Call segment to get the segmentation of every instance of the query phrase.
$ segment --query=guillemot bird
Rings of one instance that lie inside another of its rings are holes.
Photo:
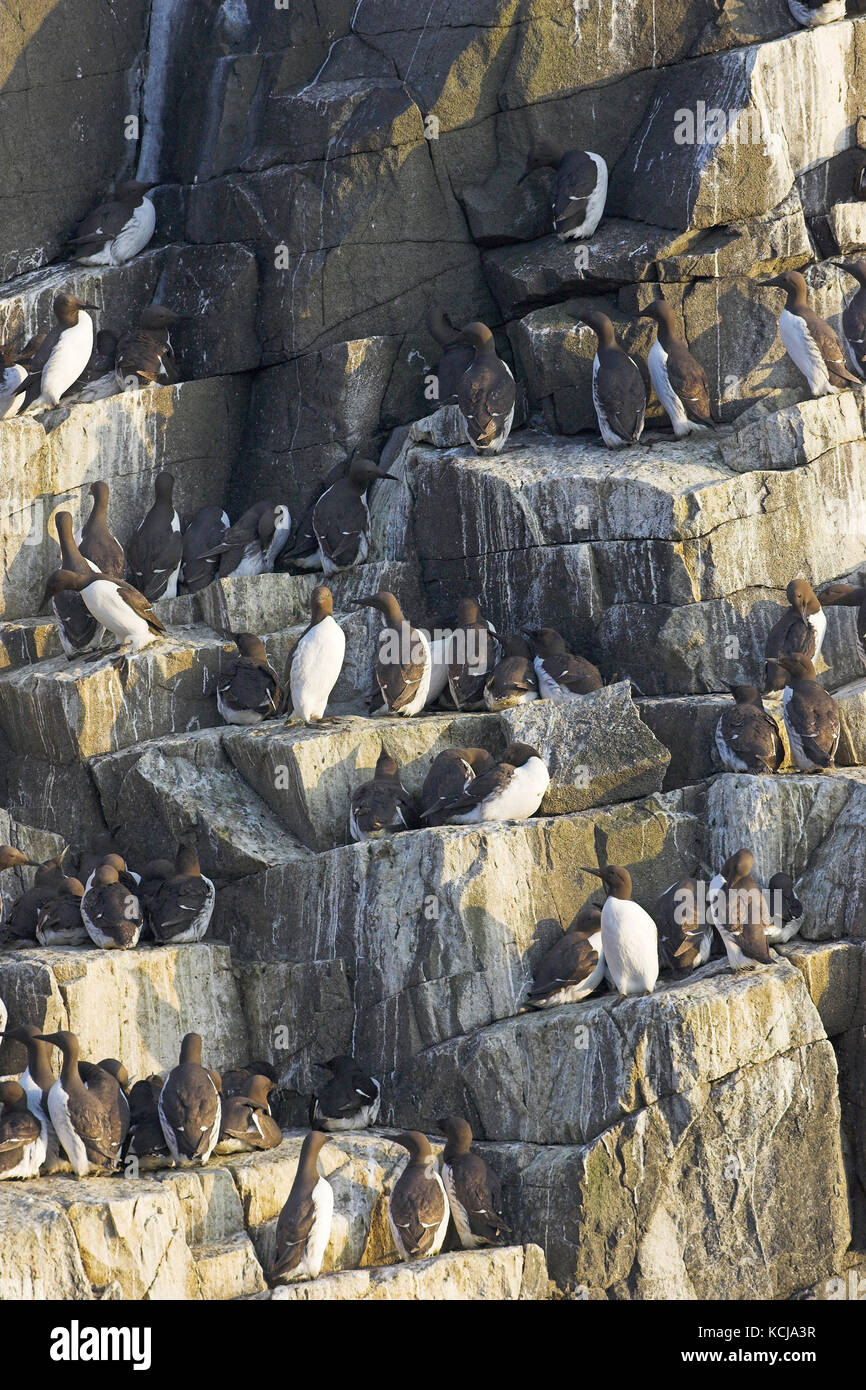
[[[15,416],[24,404],[26,391],[23,386],[30,374],[30,365],[45,339],[46,334],[32,336],[25,344],[8,341],[0,347],[0,420]]]
[[[688,349],[677,328],[675,316],[670,305],[663,300],[653,300],[637,316],[652,319],[657,325],[657,335],[649,351],[647,362],[650,375],[657,397],[669,418],[676,438],[682,438],[691,433],[714,428],[710,404],[708,379],[704,370]]]
[[[352,1056],[341,1055],[319,1065],[331,1072],[331,1079],[311,1101],[309,1120],[311,1128],[330,1132],[344,1132],[367,1128],[377,1122],[381,1100],[380,1082],[362,1069]]]
[[[765,693],[783,689],[785,682],[785,673],[778,663],[782,655],[802,655],[808,657],[813,663],[817,662],[826,631],[826,618],[820,602],[808,582],[802,578],[789,581],[786,592],[789,606],[770,631],[766,642]]]
[[[114,1172],[119,1162],[122,1140],[118,1139],[117,1096],[99,1079],[92,1087],[85,1084],[79,1070],[80,1047],[77,1035],[66,1030],[38,1036],[38,1040],[52,1044],[60,1050],[63,1059],[60,1075],[49,1090],[47,1103],[49,1114],[61,1146],[78,1179],[93,1173]]]
[[[592,398],[603,442],[608,448],[615,449],[639,442],[643,431],[647,402],[647,393],[639,368],[632,358],[618,346],[611,321],[604,313],[591,311],[584,313],[579,320],[591,329],[597,336],[597,350],[593,361]]]
[[[345,633],[333,616],[333,597],[330,589],[325,586],[316,586],[310,597],[310,622],[293,650],[289,670],[288,682],[292,701],[291,719],[303,721],[306,725],[324,721],[328,701],[343,667],[346,645]]]
[[[469,442],[478,455],[497,454],[502,451],[510,433],[515,412],[516,392],[514,378],[506,363],[497,356],[492,330],[480,322],[472,322],[461,331],[461,340],[474,349],[473,360],[458,382],[457,401]]]
[[[353,842],[362,842],[377,839],[406,830],[417,829],[419,822],[411,797],[402,784],[398,764],[382,743],[373,778],[357,787],[352,794],[350,803],[349,830]]]
[[[859,288],[848,302],[843,312],[842,319],[843,336],[848,352],[849,360],[853,365],[855,372],[866,377],[866,259],[859,259],[855,261],[844,261],[837,263],[844,271],[857,281]]]
[[[806,381],[812,396],[817,397],[862,384],[861,379],[848,370],[840,343],[832,327],[811,308],[807,301],[807,284],[800,272],[790,271],[760,283],[764,286],[782,289],[786,292],[786,303],[779,320],[779,333],[787,353]]]
[[[620,866],[609,866],[599,870],[582,866],[583,871],[602,879],[607,889],[607,896],[601,914],[601,937],[606,971],[621,996],[653,993],[659,972],[657,928],[651,916],[633,900],[631,878],[627,870]]]
[[[103,949],[132,949],[137,945],[143,927],[143,916],[139,899],[120,879],[118,870],[110,864],[104,864],[95,870],[80,902],[81,917],[88,935],[95,945]]]
[[[765,927],[766,938],[769,944],[785,943],[799,933],[805,908],[796,895],[793,879],[786,872],[777,872],[771,877],[767,886],[766,895],[770,924]]]
[[[157,185],[147,182],[127,181],[118,185],[112,197],[101,204],[83,219],[70,243],[72,258],[81,264],[93,266],[117,266],[128,262],[144,248],[152,238],[155,229],[156,215],[153,202],[145,195]]]
[[[573,149],[560,153],[549,141],[541,141],[529,150],[525,171],[517,183],[522,183],[535,169],[554,168],[555,172],[550,189],[554,231],[561,240],[587,238],[596,230],[604,211],[608,188],[608,166],[603,157],[591,151]]]
[[[456,747],[442,750],[434,760],[423,783],[420,800],[421,808],[420,819],[429,827],[447,824],[447,813],[445,808],[461,797],[470,783],[478,776],[494,767],[494,760],[486,750],[474,747]]]
[[[89,938],[81,913],[81,903],[84,893],[84,886],[78,878],[67,876],[60,880],[51,899],[40,909],[35,930],[36,939],[42,946],[76,946],[85,944]]]
[[[180,519],[173,503],[174,476],[168,472],[160,472],[154,482],[155,502],[126,546],[130,581],[149,601],[177,596],[183,546]]]
[[[813,772],[833,768],[841,730],[839,711],[834,698],[817,683],[814,666],[806,656],[791,655],[778,658],[787,673],[787,682],[783,697],[783,713],[792,753],[800,771]]]
[[[153,612],[145,596],[128,583],[111,579],[101,573],[93,573],[89,576],[60,568],[50,575],[43,600],[43,606],[56,595],[65,592],[75,592],[80,594],[92,616],[118,639],[118,652],[128,643],[134,654],[167,633],[165,627]],[[93,655],[100,657],[106,653],[101,650]]]
[[[657,899],[651,914],[658,932],[659,963],[679,975],[689,974],[709,960],[712,947],[712,921],[707,921],[703,906],[706,898],[706,885],[700,880],[692,876],[680,879],[669,886]]]
[[[221,1115],[220,1095],[212,1073],[201,1065],[202,1039],[198,1033],[189,1033],[182,1040],[179,1064],[169,1072],[159,1097],[158,1112],[166,1144],[176,1164],[183,1167],[207,1163],[219,1138]]]
[[[528,744],[516,742],[509,745],[498,762],[471,780],[462,793],[443,806],[442,812],[450,823],[469,824],[492,821],[524,820],[538,811],[550,782],[548,769],[540,753]]]
[[[275,1083],[263,1075],[252,1077],[247,1094],[230,1096],[222,1098],[220,1134],[215,1150],[216,1154],[224,1154],[248,1151],[264,1151],[277,1147],[282,1141],[282,1131],[270,1113],[268,1097]]]
[[[426,634],[408,623],[395,596],[390,591],[379,591],[375,595],[351,601],[354,606],[372,607],[382,615],[383,622],[377,647],[375,677],[385,707],[389,713],[410,717],[422,711],[427,701],[432,671],[432,659],[429,639]]]
[[[115,356],[115,375],[118,386],[125,390],[132,390],[151,385],[171,385],[178,382],[179,374],[172,347],[169,330],[181,320],[181,316],[165,306],[151,305],[140,313],[138,328],[125,331],[118,339]]]
[[[351,463],[346,474],[330,484],[313,505],[308,525],[299,527],[295,545],[285,550],[282,560],[304,570],[322,570],[326,576],[365,563],[369,552],[370,518],[368,500],[368,491],[377,480],[400,481],[397,477],[366,458],[355,458]]]
[[[40,911],[54,896],[58,885],[64,876],[62,864],[63,854],[56,859],[39,866],[36,870],[32,887],[26,890],[18,899],[9,913],[4,924],[4,935],[18,940],[33,940]]]
[[[803,27],[815,27],[825,25],[845,18],[845,0],[788,0],[788,7],[795,21]]]
[[[709,914],[724,945],[731,968],[736,971],[754,968],[772,962],[767,942],[766,929],[772,923],[764,896],[751,874],[754,863],[752,852],[743,847],[730,856],[725,862],[720,873],[711,880],[707,896]]]
[[[532,984],[527,993],[523,1009],[539,1009],[577,1002],[587,997],[600,987],[604,978],[604,958],[601,937],[601,910],[591,902],[580,911],[574,921],[544,955],[535,970]]]
[[[193,846],[182,843],[178,848],[173,873],[150,893],[148,899],[148,923],[155,940],[161,944],[189,944],[201,941],[207,932],[214,909],[216,892],[213,882],[202,874],[197,852]]]
[[[333,1189],[319,1171],[319,1156],[328,1139],[328,1133],[314,1129],[304,1139],[292,1188],[277,1221],[274,1259],[271,1271],[271,1279],[285,1281],[318,1277],[330,1237],[334,1202]]]
[[[126,1092],[129,1082],[127,1070],[118,1059],[108,1058],[94,1064],[79,1060],[79,1072],[89,1092],[99,1098],[106,1107],[109,1117],[109,1133],[112,1146],[122,1156],[130,1126],[130,1109]]]
[[[833,583],[820,591],[820,602],[823,607],[838,606],[857,608],[856,629],[856,639],[857,651],[861,662],[866,668],[866,584],[850,585],[842,583]]]
[[[26,1095],[28,1108],[37,1120],[46,1125],[46,1152],[41,1171],[48,1174],[67,1168],[67,1161],[61,1151],[59,1141],[48,1111],[48,1094],[56,1079],[50,1063],[52,1052],[51,1046],[43,1040],[39,1029],[30,1023],[7,1029],[3,1037],[24,1044],[27,1054],[27,1065],[18,1080]]]
[[[230,526],[228,514],[219,506],[208,506],[199,509],[193,516],[183,533],[181,570],[179,578],[178,591],[184,594],[195,593],[206,587],[216,578],[220,557],[213,548],[219,546]]]
[[[92,567],[103,575],[113,579],[123,580],[126,570],[126,561],[124,549],[112,532],[108,524],[109,487],[105,481],[99,480],[90,485],[89,491],[93,500],[90,514],[78,533],[76,540],[80,552]]]
[[[105,867],[113,869],[116,873],[120,884],[130,893],[137,895],[140,882],[140,876],[129,869],[123,856],[115,851],[106,853],[84,881],[86,892],[95,885],[98,868]]]
[[[77,876],[85,885],[94,871],[105,861],[107,857],[119,853],[119,848],[111,832],[101,831],[92,836],[88,850],[80,853],[77,871]]]
[[[0,850],[0,873],[8,869],[29,866],[35,867],[34,863],[21,851],[11,845],[1,845]],[[2,918],[3,906],[3,897],[0,893],[0,918]]]
[[[425,1135],[415,1130],[397,1135],[394,1141],[409,1151],[409,1161],[391,1191],[388,1203],[389,1225],[397,1252],[402,1260],[431,1257],[440,1252],[447,1231],[450,1209],[445,1188],[437,1170],[435,1156]]]
[[[275,559],[285,545],[291,526],[290,514],[287,506],[267,500],[254,504],[225,533],[221,542],[202,554],[203,558],[219,556],[218,577],[223,578],[230,576],[252,576],[273,571]]]
[[[436,406],[441,406],[456,401],[458,382],[472,362],[474,355],[473,348],[463,340],[460,329],[453,323],[448,313],[438,306],[432,306],[426,316],[426,326],[430,334],[442,350],[436,370],[437,386]]]
[[[153,1074],[136,1082],[130,1090],[128,1100],[130,1111],[130,1127],[123,1155],[125,1161],[129,1155],[136,1160],[140,1170],[148,1171],[171,1164],[171,1160],[159,1118],[158,1103],[163,1084],[163,1077],[157,1074]]]
[[[0,1180],[26,1179],[38,1176],[47,1153],[47,1135],[45,1121],[29,1109],[26,1093],[17,1081],[8,1080],[0,1083],[0,1174]]]
[[[250,726],[256,725],[276,714],[282,701],[283,691],[277,676],[269,662],[264,642],[254,633],[241,633],[231,634],[238,650],[238,656],[231,658],[221,670],[217,684],[217,704],[220,715],[226,723]]]
[[[539,698],[538,682],[530,646],[520,634],[510,634],[505,638],[502,656],[485,685],[483,695],[485,707],[492,711],[499,711],[535,701]]]
[[[83,373],[92,354],[94,334],[93,322],[86,310],[96,311],[97,307],[66,293],[60,293],[54,298],[53,311],[57,322],[32,358],[29,377],[21,385],[25,397],[20,413],[56,407],[63,396]]]
[[[559,703],[568,701],[602,688],[603,682],[598,668],[585,658],[570,653],[560,633],[548,626],[537,630],[525,629],[523,634],[529,641],[533,654],[533,663],[541,696]]]
[[[784,760],[784,748],[776,719],[764,709],[760,692],[755,687],[743,684],[737,684],[730,687],[734,703],[723,710],[715,729],[715,743],[724,768],[730,772],[744,772],[758,774],[776,772]]]
[[[52,609],[57,622],[58,634],[67,658],[72,660],[94,645],[102,631],[102,627],[93,616],[79,593],[71,592],[60,592],[52,600]],[[69,512],[61,511],[55,515],[55,522],[61,554],[61,568],[87,577],[97,571],[97,567],[83,556],[74,539],[73,518]]]
[[[483,707],[484,689],[494,669],[500,643],[491,622],[485,618],[476,599],[464,598],[459,601],[456,624],[447,640],[446,651],[448,666],[447,682],[452,701],[457,709]]]
[[[463,1249],[474,1249],[498,1244],[512,1230],[502,1215],[502,1193],[500,1180],[481,1155],[471,1149],[473,1136],[471,1126],[461,1117],[452,1115],[439,1120],[438,1124],[446,1138],[442,1159],[442,1178],[454,1224]]]

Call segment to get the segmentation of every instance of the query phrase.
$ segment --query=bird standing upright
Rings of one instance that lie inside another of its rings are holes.
[[[693,433],[714,428],[710,404],[708,379],[703,368],[691,353],[677,330],[675,317],[671,306],[663,300],[653,300],[637,316],[651,319],[657,323],[657,335],[648,355],[648,367],[656,394],[670,420],[676,439]]]
[[[440,1252],[446,1234],[449,1218],[449,1206],[445,1188],[437,1170],[435,1156],[425,1135],[415,1130],[397,1135],[395,1141],[409,1151],[409,1161],[391,1191],[388,1204],[389,1225],[398,1254],[403,1261],[434,1256]]]
[[[617,449],[629,444],[639,444],[643,430],[647,403],[647,393],[640,371],[633,359],[617,344],[611,320],[604,313],[587,311],[579,319],[597,335],[597,349],[593,363],[592,398],[603,442],[609,449]]]
[[[763,286],[783,289],[786,294],[786,302],[779,319],[779,333],[788,354],[806,381],[812,396],[817,397],[862,384],[861,379],[848,370],[840,343],[832,327],[809,306],[807,299],[807,284],[800,272],[790,271],[762,282]]]
[[[659,972],[657,928],[651,916],[633,900],[631,878],[627,870],[620,866],[609,866],[601,870],[582,866],[584,871],[602,879],[607,889],[607,897],[601,915],[601,936],[606,970],[621,996],[653,993]]]
[[[474,348],[473,360],[460,379],[457,388],[458,407],[472,448],[478,455],[497,454],[502,451],[510,433],[515,412],[516,392],[514,378],[507,364],[498,357],[492,332],[484,323],[472,322],[461,331],[462,341]]]

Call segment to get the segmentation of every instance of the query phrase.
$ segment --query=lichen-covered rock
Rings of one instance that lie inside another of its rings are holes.
[[[810,1000],[799,970],[781,962],[762,971],[735,975],[719,962],[682,982],[661,981],[654,995],[620,1000],[612,993],[571,1005],[524,1014],[449,1040],[403,1064],[392,1096],[395,1121],[423,1128],[435,1123],[434,1114],[463,1113],[481,1138],[542,1144],[587,1144],[627,1115],[696,1087],[714,1083],[743,1067],[759,1067],[770,1059],[813,1044],[825,1036],[819,1015]]]
[[[78,1034],[83,1056],[92,1058],[121,1057],[130,1075],[138,1077],[176,1065],[183,1035],[194,1030],[204,1037],[208,1063],[218,1068],[247,1060],[248,1042],[238,989],[226,946],[208,941],[197,945],[140,947],[132,951],[35,947],[0,954],[0,996],[7,1005],[11,1024],[32,1023],[50,1032],[65,1028]],[[0,1070],[17,1074],[26,1066],[26,1052],[20,1044],[6,1041],[0,1047]]]
[[[357,1300],[461,1300],[545,1300],[551,1295],[543,1251],[536,1245],[526,1245],[484,1250],[445,1253],[431,1259],[321,1276],[316,1280],[280,1286],[269,1292],[267,1298],[280,1301]]]
[[[356,1039],[362,1039],[366,1066],[391,1071],[420,1050],[516,1012],[539,957],[593,893],[593,881],[575,872],[576,865],[594,863],[598,844],[605,846],[610,861],[628,865],[641,900],[652,901],[689,864],[705,855],[702,826],[695,799],[679,791],[590,812],[520,823],[420,831],[310,856],[307,864],[278,867],[227,886],[218,896],[212,932],[230,942],[237,959],[308,961],[346,959],[352,974]],[[285,1061],[274,1049],[275,1065]]]
[[[485,1155],[503,1177],[506,1213],[519,1240],[531,1230],[546,1251],[549,1270],[558,1283],[582,1290],[603,1290],[613,1299],[710,1299],[782,1298],[839,1270],[850,1238],[845,1177],[840,1142],[836,1064],[831,1044],[822,1039],[754,1066],[747,1064],[710,1084],[698,1083],[614,1123],[587,1146],[511,1144],[482,1145]],[[792,1213],[789,1193],[778,1177],[794,1163],[800,1176],[796,1214]]]

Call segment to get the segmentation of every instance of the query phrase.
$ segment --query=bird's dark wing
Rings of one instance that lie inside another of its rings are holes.
[[[643,420],[647,403],[646,390],[638,368],[625,353],[620,353],[615,368],[609,368],[601,364],[592,385],[610,429],[626,442],[634,439]]]
[[[586,937],[566,933],[544,956],[536,970],[532,986],[528,994],[530,1000],[544,998],[567,985],[580,982],[589,976],[598,964],[598,952]]]
[[[498,1239],[510,1229],[501,1214],[501,1185],[497,1175],[490,1170],[481,1155],[470,1153],[455,1159],[452,1168],[458,1197],[466,1212],[472,1234],[492,1242]]]
[[[326,493],[313,509],[312,524],[314,532],[323,552],[337,565],[350,565],[357,555],[361,537],[367,527],[367,514],[361,499],[336,485]]]
[[[275,713],[282,694],[276,675],[270,667],[266,668],[241,657],[230,664],[218,687],[225,701],[237,709],[261,711],[265,716]]]
[[[40,1137],[41,1129],[37,1119],[28,1111],[14,1111],[0,1116],[0,1153],[7,1152],[32,1143]]]
[[[291,1192],[280,1214],[277,1224],[275,1246],[274,1274],[285,1274],[297,1267],[300,1262],[316,1216],[316,1209],[310,1193],[299,1197]]]
[[[138,616],[145,621],[153,633],[165,633],[166,629],[164,625],[153,611],[147,598],[138,590],[129,583],[122,581],[117,585],[119,595]]]
[[[582,160],[570,160],[566,169],[557,171],[553,179],[550,192],[556,229],[570,220],[576,223],[585,220],[588,201],[595,189],[598,178],[598,168],[588,155],[583,155]]]
[[[132,214],[131,209],[125,204],[110,200],[100,205],[85,217],[78,226],[74,237],[70,239],[70,245],[77,247],[79,251],[89,247],[95,248],[116,237],[130,219]]]
[[[708,379],[704,370],[683,344],[672,344],[667,361],[667,371],[672,388],[680,399],[689,418],[696,422],[710,426],[714,423],[711,417]]]
[[[400,1232],[407,1253],[413,1256],[423,1256],[430,1248],[445,1214],[445,1201],[439,1184],[427,1177],[425,1173],[414,1169],[410,1166],[397,1182],[392,1192],[390,1202],[390,1217]]]
[[[847,366],[842,349],[836,334],[827,322],[812,311],[804,318],[807,329],[818,349],[831,376],[835,376],[856,385],[862,385],[862,379],[851,373]]]

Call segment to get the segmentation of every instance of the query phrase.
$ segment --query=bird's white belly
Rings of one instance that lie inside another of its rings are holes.
[[[155,640],[155,636],[150,630],[147,624],[120,596],[116,586],[108,581],[97,580],[82,591],[82,596],[92,615],[121,641],[130,640],[135,651]]]
[[[676,437],[682,437],[690,433],[695,426],[689,419],[680,399],[670,384],[667,367],[668,356],[657,338],[650,349],[648,356],[648,367],[651,379],[658,398],[670,420]]]
[[[432,666],[427,696],[425,704],[429,706],[440,696],[449,683],[449,676],[448,653],[450,642],[450,633],[445,637],[431,641],[430,645]]]
[[[315,1210],[315,1214],[300,1264],[292,1273],[295,1278],[317,1278],[321,1270],[325,1252],[330,1238],[334,1204],[333,1191],[329,1183],[320,1176],[311,1195]]]
[[[48,1094],[48,1109],[51,1120],[61,1145],[78,1178],[87,1175],[90,1165],[84,1142],[73,1128],[68,1115],[67,1106],[68,1096],[59,1079],[51,1088]]]
[[[86,312],[80,311],[77,325],[64,329],[42,372],[40,401],[55,406],[63,393],[71,387],[84,370],[91,355],[93,344],[93,321]]]
[[[809,332],[803,319],[784,308],[780,318],[779,328],[780,336],[788,354],[806,380],[813,397],[835,393],[835,389],[830,381],[825,361],[817,345]]]
[[[488,798],[465,815],[455,816],[455,821],[466,824],[484,821],[521,820],[533,815],[538,809],[549,785],[549,773],[541,759],[531,758],[527,763],[516,770],[509,784],[500,793]]]
[[[218,689],[217,694],[218,711],[226,723],[245,726],[255,726],[262,722],[264,715],[261,711],[250,709],[234,709],[223,700],[222,694]]]
[[[812,659],[813,663],[817,661],[826,634],[827,622],[826,614],[821,608],[816,614],[807,615],[806,621],[815,634],[816,646],[815,654]]]
[[[603,158],[591,151],[587,151],[588,156],[596,165],[598,176],[595,188],[587,200],[586,213],[583,223],[571,230],[560,234],[560,240],[585,238],[591,236],[598,226],[604,211],[608,189],[608,166]]]
[[[652,993],[658,977],[658,940],[656,927],[649,915],[634,902],[608,898],[602,912],[601,935],[606,968],[620,995]]]
[[[150,241],[155,229],[156,215],[154,205],[148,198],[144,197],[140,205],[134,209],[130,218],[110,245],[111,264],[119,265],[131,260]]]
[[[720,717],[715,729],[715,742],[722,764],[728,772],[747,772],[748,768],[746,763],[735,755],[723,738],[722,731],[722,718]]]
[[[324,718],[328,700],[341,672],[345,655],[346,640],[343,630],[333,617],[329,615],[311,629],[300,641],[291,664],[290,685],[294,715],[307,723],[312,719]]]
[[[483,1237],[478,1237],[472,1232],[466,1210],[457,1195],[451,1165],[443,1163],[442,1178],[450,1209],[462,1248],[467,1249],[475,1249],[487,1244]]]

